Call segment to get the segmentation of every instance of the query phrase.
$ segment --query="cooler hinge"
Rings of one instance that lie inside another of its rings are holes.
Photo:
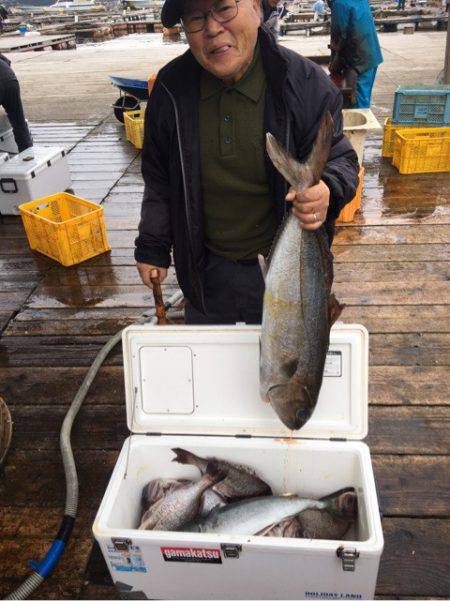
[[[162,433],[160,432],[146,432],[146,436],[162,436]]]
[[[242,550],[242,545],[238,544],[221,544],[221,549],[225,558],[239,558],[240,554]]]
[[[235,434],[235,437],[238,438],[243,438],[247,439],[248,438],[252,438],[252,435],[250,434]]]
[[[356,567],[356,561],[360,554],[356,549],[347,549],[342,546],[338,548],[336,553],[339,558],[341,558],[343,571],[350,571],[354,572]]]
[[[347,440],[347,438],[339,437],[330,437],[330,441],[334,442],[338,441],[339,442],[346,442]]]

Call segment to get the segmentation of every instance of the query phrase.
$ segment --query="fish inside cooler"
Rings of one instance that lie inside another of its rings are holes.
[[[269,484],[274,494],[295,493],[301,497],[317,499],[348,487],[353,487],[358,497],[358,513],[356,522],[346,534],[342,540],[367,541],[374,537],[374,523],[378,510],[371,475],[369,452],[365,444],[357,442],[343,444],[338,442],[285,440],[237,440],[212,437],[206,440],[199,437],[162,437],[155,441],[142,436],[133,436],[125,444],[113,475],[104,503],[101,528],[109,531],[113,535],[124,530],[134,530],[138,528],[142,517],[141,497],[144,486],[151,480],[157,478],[186,478],[199,481],[200,473],[196,466],[174,463],[172,448],[179,445],[201,456],[214,457],[248,466]],[[138,536],[161,537],[161,532],[140,530]],[[301,544],[305,539],[283,538],[290,545]],[[182,537],[182,529],[178,532],[164,533],[165,536]],[[252,537],[255,544],[268,538],[258,536]]]

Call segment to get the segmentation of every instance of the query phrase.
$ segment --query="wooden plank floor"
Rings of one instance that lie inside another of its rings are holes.
[[[450,179],[448,175],[401,176],[380,157],[380,137],[370,138],[365,157],[366,172],[363,211],[352,224],[340,226],[334,244],[336,267],[335,291],[346,306],[343,321],[364,323],[370,331],[370,445],[381,498],[386,543],[376,593],[381,598],[450,597],[450,399],[448,393],[450,354]],[[138,153],[124,140],[123,131],[115,123],[59,124],[33,126],[35,142],[63,143],[72,149],[69,155],[76,194],[103,203],[112,251],[73,268],[64,268],[30,251],[19,218],[5,217],[0,225],[0,395],[6,399],[14,418],[14,438],[5,471],[0,480],[0,595],[6,595],[28,572],[27,561],[42,558],[58,527],[63,510],[65,489],[58,445],[59,428],[67,408],[93,358],[107,338],[152,306],[151,293],[140,284],[132,255],[143,187]],[[104,564],[92,542],[90,527],[126,434],[121,350],[117,347],[105,361],[78,417],[72,434],[80,481],[80,508],[73,539],[54,575],[35,595],[40,599],[115,598],[115,593]],[[167,295],[175,289],[176,280],[173,271],[165,287]]]

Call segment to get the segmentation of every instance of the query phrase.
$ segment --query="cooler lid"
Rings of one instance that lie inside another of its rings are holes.
[[[322,388],[313,415],[301,430],[292,432],[284,426],[270,405],[262,401],[259,394],[259,350],[260,326],[164,326],[134,325],[125,329],[122,334],[127,418],[128,429],[134,433],[145,433],[262,436],[275,437],[364,439],[368,430],[368,332],[362,325],[336,323],[332,329]]]
[[[7,164],[2,167],[1,177],[6,178],[13,178],[17,180],[31,179],[47,168],[58,159],[65,155],[65,149],[61,147],[37,146],[33,146],[14,156]]]

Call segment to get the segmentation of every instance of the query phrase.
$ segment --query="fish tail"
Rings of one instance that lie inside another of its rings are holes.
[[[272,134],[267,133],[266,138],[266,147],[269,157],[276,168],[291,185],[293,187],[299,189],[306,189],[318,183],[321,177],[329,156],[331,148],[333,133],[333,121],[329,111],[322,118],[320,122],[317,135],[310,154],[305,162],[301,163],[293,157],[290,154],[275,138]]]
[[[193,465],[200,466],[202,459],[194,454],[186,450],[179,448],[170,449],[175,453],[176,457],[172,459],[173,462],[177,462],[181,464],[189,464]]]
[[[308,187],[317,184],[320,180],[329,156],[331,148],[333,135],[333,118],[328,110],[322,118],[319,127],[318,133],[311,152],[305,164],[305,167],[312,176],[312,180],[310,182]]]

